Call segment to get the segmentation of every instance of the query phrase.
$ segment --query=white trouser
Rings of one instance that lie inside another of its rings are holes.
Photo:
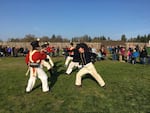
[[[67,57],[65,62],[65,66],[68,66],[69,62],[74,59],[72,58],[74,57],[68,56]]]
[[[72,71],[74,67],[79,67],[79,62],[74,62],[72,60],[68,67],[66,71],[67,74],[70,74]]]
[[[39,67],[40,68],[34,68],[36,73],[37,75],[38,76],[34,75],[33,69],[31,66],[30,68],[30,77],[28,81],[27,87],[26,88],[26,92],[30,92],[33,88],[35,84],[36,79],[37,77],[41,80],[42,84],[42,91],[45,92],[49,91],[48,80],[48,78],[46,74],[43,69]]]
[[[54,64],[50,56],[48,54],[47,57],[49,60],[49,62],[52,67],[54,66]]]
[[[41,65],[47,68],[47,70],[51,69],[52,67],[47,61],[43,60],[41,61]]]
[[[85,76],[83,75],[90,73],[88,74],[92,74],[90,75],[95,78],[95,79],[98,83],[100,86],[104,86],[105,84],[104,80],[102,78],[97,72],[93,64],[91,63],[87,63],[89,64],[86,64],[83,68],[82,67],[76,75],[76,78],[75,85],[81,85],[82,76]]]
[[[49,62],[48,62],[44,60],[41,61],[41,65],[47,68],[47,70],[51,69],[54,65],[54,64],[50,56],[48,55],[47,54],[47,59],[49,59]]]

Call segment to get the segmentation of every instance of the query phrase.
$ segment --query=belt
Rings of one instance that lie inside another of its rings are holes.
[[[30,65],[28,66],[36,68],[40,66],[40,64],[38,63],[30,63]]]

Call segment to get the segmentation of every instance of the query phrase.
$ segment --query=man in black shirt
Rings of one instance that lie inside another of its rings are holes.
[[[73,51],[74,51],[73,59],[70,63],[66,71],[66,74],[70,75],[74,67],[82,68],[81,67],[83,66],[79,64],[80,62],[80,56],[78,55],[80,55],[76,47]]]
[[[105,86],[105,83],[101,76],[98,74],[91,60],[92,55],[90,51],[89,53],[89,49],[88,46],[84,43],[80,43],[77,48],[78,49],[81,63],[83,66],[76,75],[76,79],[75,84],[77,86],[81,86],[82,75],[83,77],[85,74],[89,74],[93,77],[95,78],[95,79],[101,87]]]

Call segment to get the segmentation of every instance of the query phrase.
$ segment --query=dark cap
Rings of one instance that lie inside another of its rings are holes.
[[[47,42],[43,43],[46,45],[49,45],[49,43]]]
[[[86,51],[89,51],[89,49],[87,45],[88,44],[82,43],[78,44],[77,45],[77,49],[82,48]]]
[[[69,44],[73,46],[73,42],[72,42]]]
[[[39,42],[37,41],[33,41],[32,43],[31,41],[31,45],[34,49],[36,47],[40,47],[39,44]]]
[[[47,44],[44,44],[40,46],[43,48],[47,47]]]

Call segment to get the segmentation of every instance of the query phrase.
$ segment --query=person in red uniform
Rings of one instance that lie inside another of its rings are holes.
[[[46,47],[47,55],[51,56],[53,49],[52,51],[52,46],[51,48],[48,42],[45,42]]]
[[[70,44],[71,47],[67,49],[69,50],[67,50],[69,53],[69,57],[68,55],[65,62],[65,66],[68,67],[68,66],[71,60],[72,62],[74,53],[75,46],[74,48],[72,41]]]
[[[29,52],[26,56],[25,60],[27,65],[29,66],[30,73],[30,77],[28,81],[27,88],[26,86],[26,91],[27,93],[31,92],[34,86],[35,82],[37,78],[37,77],[41,80],[42,84],[42,91],[44,92],[48,92],[49,90],[48,82],[48,78],[46,74],[42,68],[41,63],[42,60],[46,59],[46,54],[43,52],[41,52],[39,46],[40,48],[39,43],[38,41],[33,41],[35,42],[31,42],[32,50],[30,51]]]
[[[41,65],[47,68],[47,69],[51,76],[52,74],[52,69],[54,66],[54,64],[51,58],[48,54],[47,49],[46,51],[47,44],[44,44],[40,47],[42,47],[42,53],[43,51],[46,55],[46,59],[41,61]]]

